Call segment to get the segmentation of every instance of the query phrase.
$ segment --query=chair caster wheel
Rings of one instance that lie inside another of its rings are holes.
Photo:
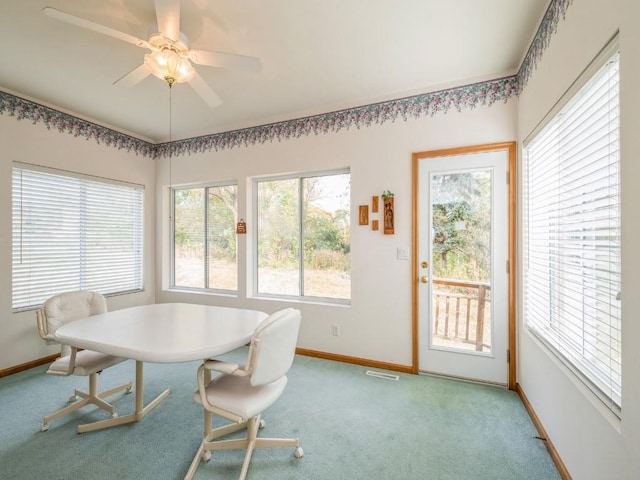
[[[304,454],[302,447],[297,447],[294,452],[294,456],[297,458],[301,458]]]
[[[117,418],[118,416],[117,412],[113,412],[110,417],[111,418]]]
[[[210,461],[211,457],[212,456],[210,451],[204,451],[201,456],[202,460],[206,462]]]
[[[41,427],[41,431],[44,432],[48,430],[49,428],[49,424],[43,422]]]
[[[265,428],[266,424],[265,420],[263,419],[261,419],[258,425],[258,428],[261,429]]]
[[[131,384],[126,388],[125,393],[125,394],[129,394],[132,393],[132,386]]]
[[[78,399],[77,395],[73,395],[69,397],[68,402],[69,403],[74,403]]]

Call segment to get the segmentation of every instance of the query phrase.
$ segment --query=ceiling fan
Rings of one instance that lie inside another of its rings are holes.
[[[222,103],[218,96],[195,70],[191,64],[228,68],[252,72],[261,71],[261,63],[259,58],[228,53],[190,49],[188,38],[180,30],[180,0],[155,0],[155,6],[158,28],[152,27],[148,39],[144,40],[114,29],[64,12],[50,7],[43,8],[45,14],[53,18],[124,41],[152,51],[144,55],[144,63],[114,82],[124,86],[133,86],[151,74],[163,80],[171,87],[175,84],[187,82],[202,99],[211,107],[216,107]]]

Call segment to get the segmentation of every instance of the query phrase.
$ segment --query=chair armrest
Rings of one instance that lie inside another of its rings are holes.
[[[224,375],[229,375],[245,377],[251,375],[251,371],[246,370],[239,365],[234,363],[226,362],[214,359],[207,359],[199,367],[197,373],[197,383],[202,405],[209,411],[214,407],[209,404],[206,396],[205,371],[215,371],[223,374]]]
[[[39,334],[43,339],[47,337],[48,331],[47,333],[46,323],[44,317],[43,311],[41,309],[37,309],[39,310],[36,310],[36,318],[38,330]]]
[[[75,363],[77,351],[77,347],[71,347],[71,350],[69,364],[68,375],[71,375],[75,369]]]
[[[43,309],[38,309],[40,310],[36,310],[36,316],[38,331],[39,334],[48,346],[49,345],[60,344],[55,339],[54,335],[49,333],[48,330],[45,315]]]
[[[72,375],[76,367],[76,360],[77,348],[71,346],[71,353],[65,356],[64,354],[52,364],[47,372],[49,374],[55,375],[66,376]],[[55,365],[67,357],[69,357],[65,371],[59,366]]]
[[[218,360],[205,360],[203,364],[198,367],[198,371],[196,374],[196,378],[198,382],[198,392],[200,395],[200,402],[206,411],[211,412],[218,409],[210,404],[207,398],[207,386],[210,381],[209,379],[205,380],[205,370],[213,370],[207,367],[207,363],[210,366],[217,364],[223,364],[222,368],[228,367],[230,369],[233,367],[238,367],[238,365],[231,363],[222,362]],[[243,372],[243,370],[236,368],[235,372]],[[221,376],[225,376],[224,372]],[[207,385],[205,385],[205,381],[207,381]],[[234,375],[232,373],[227,375]]]
[[[234,363],[230,363],[214,359],[205,360],[204,365],[204,369],[215,371],[226,374],[233,374],[240,369],[240,365]]]

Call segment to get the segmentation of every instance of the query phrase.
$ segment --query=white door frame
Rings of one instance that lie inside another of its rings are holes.
[[[516,389],[516,327],[515,323],[516,301],[516,142],[511,142],[498,143],[412,153],[412,199],[413,203],[412,222],[413,235],[412,296],[413,303],[412,308],[412,372],[417,374],[419,370],[419,295],[418,289],[419,283],[419,230],[418,226],[419,194],[419,162],[427,158],[459,155],[493,151],[508,151],[508,230],[508,359],[508,387],[511,391]]]

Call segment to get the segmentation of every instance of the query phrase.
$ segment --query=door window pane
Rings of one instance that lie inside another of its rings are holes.
[[[491,226],[492,176],[491,170],[477,170],[433,175],[431,179],[432,249],[433,294],[432,305],[432,345],[442,347],[490,353],[492,341],[491,274]]]

